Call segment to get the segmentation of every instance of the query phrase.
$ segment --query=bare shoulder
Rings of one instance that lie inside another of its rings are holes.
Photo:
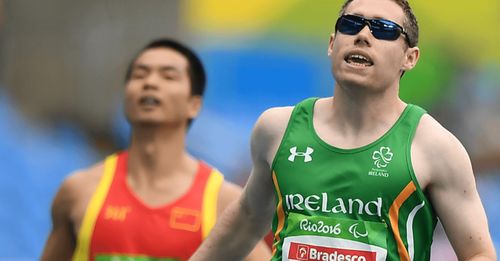
[[[86,169],[76,171],[70,174],[63,182],[53,202],[53,211],[63,211],[70,219],[77,229],[85,212],[87,205],[99,182],[102,175],[104,166],[103,162],[100,162]]]
[[[53,201],[51,213],[52,213],[52,228],[42,253],[41,260],[70,260],[75,247],[77,234],[86,209],[86,205],[92,192],[89,192],[100,177],[99,170],[102,169],[102,164],[98,164],[85,170],[75,172],[71,174],[64,180],[57,193]]]
[[[462,173],[472,173],[472,169],[469,157],[466,150],[458,139],[449,131],[430,115],[425,114],[422,118],[417,128],[415,136],[412,145],[412,158],[416,152],[427,164],[423,167],[427,169],[432,178],[431,179],[434,183],[437,182],[460,177]]]
[[[76,196],[83,193],[88,190],[94,190],[98,183],[101,177],[103,172],[104,166],[103,162],[100,162],[86,169],[79,170],[72,173],[64,180],[61,186],[61,191],[71,194]]]
[[[268,135],[276,135],[281,133],[285,130],[289,120],[292,112],[294,108],[293,106],[287,106],[285,107],[275,107],[268,109],[261,114],[255,125],[254,132],[257,132]]]
[[[417,128],[415,136],[414,141],[420,145],[425,145],[427,152],[437,155],[447,151],[446,155],[441,156],[453,156],[454,152],[459,152],[459,154],[465,152],[465,150],[459,140],[449,131],[444,127],[436,120],[432,116],[425,114],[422,118]]]
[[[285,107],[277,107],[271,108],[262,113],[256,123],[253,130],[252,135],[251,148],[252,146],[252,155],[257,156],[262,156],[264,160],[271,162],[278,148],[282,138],[285,132],[294,107],[290,106]]]

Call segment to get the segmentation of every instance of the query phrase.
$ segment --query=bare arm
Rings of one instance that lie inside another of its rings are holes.
[[[219,217],[227,207],[232,203],[233,203],[239,199],[242,193],[242,189],[238,186],[234,184],[228,182],[224,182],[219,193],[217,212]],[[245,259],[247,261],[254,261],[269,260],[271,256],[271,253],[269,248],[263,240],[260,240],[256,246]]]
[[[291,109],[276,108],[266,111],[258,120],[252,133],[251,146],[252,159],[254,165],[249,179],[240,198],[228,207],[208,237],[190,260],[194,261],[205,260],[226,260],[230,261],[243,259],[263,236],[269,231],[275,206],[275,198],[271,172],[271,163],[285,129]]]
[[[422,119],[422,123],[417,132],[416,140],[420,135],[420,141],[425,135],[427,141],[421,147],[426,159],[430,164],[428,168],[429,180],[427,191],[459,260],[496,260],[495,252],[489,232],[487,220],[477,189],[469,157],[465,149],[459,141],[430,117],[427,115]]]
[[[52,228],[45,246],[41,259],[42,261],[63,260],[71,260],[72,255],[76,244],[75,236],[73,230],[73,225],[70,218],[70,208],[72,204],[71,193],[71,179],[67,179],[63,184],[54,199],[52,207]]]

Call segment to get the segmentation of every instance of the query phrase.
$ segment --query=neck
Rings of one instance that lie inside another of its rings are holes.
[[[363,88],[352,88],[343,86],[336,84],[334,92],[334,98],[331,104],[332,113],[331,116],[336,126],[338,126],[346,132],[350,132],[356,135],[356,132],[363,132],[367,130],[374,130],[378,128],[390,126],[395,122],[405,108],[406,104],[400,100],[398,91],[400,87],[397,85],[381,90],[374,91]]]
[[[180,128],[164,128],[156,126],[135,126],[132,133],[131,142],[129,149],[128,174],[133,178],[160,179],[180,173],[184,173],[192,167],[196,161],[186,152],[185,145],[186,131],[184,127]]]

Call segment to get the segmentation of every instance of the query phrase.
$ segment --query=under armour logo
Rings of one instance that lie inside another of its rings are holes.
[[[308,162],[312,161],[312,159],[311,155],[314,151],[314,149],[309,147],[307,147],[306,152],[297,152],[297,146],[290,148],[290,152],[291,154],[288,158],[289,161],[294,162],[296,156],[304,157],[304,162]]]

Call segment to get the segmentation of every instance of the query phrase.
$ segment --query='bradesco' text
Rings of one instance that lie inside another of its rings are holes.
[[[330,201],[327,193],[321,193],[321,195],[314,195],[304,196],[300,194],[291,194],[285,195],[285,200],[288,210],[307,210],[316,212],[331,213],[338,213],[351,214],[355,213],[381,217],[382,205],[382,198],[378,196],[375,200],[364,202],[360,199],[354,199],[350,198],[346,199],[340,198],[336,198]]]

